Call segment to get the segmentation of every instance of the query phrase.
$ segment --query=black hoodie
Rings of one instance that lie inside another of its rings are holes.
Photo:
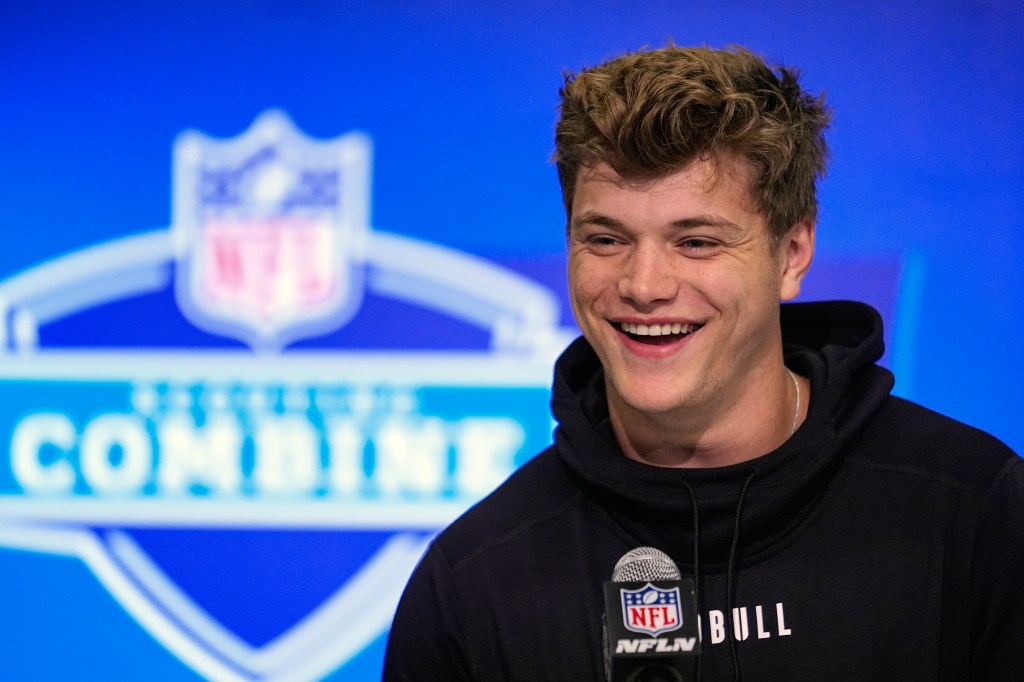
[[[552,407],[559,424],[553,444],[437,537],[411,579],[398,610],[389,639],[385,680],[602,680],[602,587],[620,556],[639,545],[662,549],[696,582],[702,634],[701,680],[857,681],[930,680],[1024,681],[1024,461],[993,437],[891,395],[892,374],[874,364],[882,353],[881,322],[874,309],[855,303],[785,304],[782,315],[787,367],[811,380],[811,399],[805,423],[783,446],[749,462],[709,470],[660,468],[629,460],[619,449],[610,426],[601,364],[583,338],[572,344],[557,362]]]

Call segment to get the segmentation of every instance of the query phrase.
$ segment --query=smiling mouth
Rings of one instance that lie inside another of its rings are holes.
[[[655,324],[646,325],[627,322],[621,322],[617,324],[621,330],[633,339],[641,343],[653,345],[662,345],[671,343],[691,334],[701,328],[703,324],[687,324],[677,323]]]

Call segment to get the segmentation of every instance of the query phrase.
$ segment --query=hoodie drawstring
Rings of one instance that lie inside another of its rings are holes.
[[[741,488],[736,508],[732,541],[727,567],[727,577],[726,594],[730,649],[736,682],[741,682],[741,677],[736,640],[737,640],[733,604],[736,585],[735,566],[737,557],[743,504],[750,485],[757,473],[752,471]]]
[[[733,610],[734,594],[736,586],[736,574],[735,567],[737,558],[743,506],[749,488],[757,473],[752,471],[741,488],[735,511],[733,533],[727,567],[727,578],[726,593],[729,643],[734,672],[734,679],[738,682],[742,681],[738,658]],[[695,491],[689,482],[681,481],[689,495],[693,511],[693,575],[698,614],[703,613],[703,595],[701,591],[700,550],[700,526],[698,506]],[[697,666],[697,681],[702,680],[703,657],[698,655]]]
[[[699,532],[700,527],[698,506],[695,493],[690,483],[684,480],[682,482],[689,494],[692,506],[693,514],[693,573],[696,604],[699,620],[699,615],[703,610],[702,600],[703,596],[700,589]],[[697,678],[698,682],[702,679],[702,657],[698,656],[697,667]]]

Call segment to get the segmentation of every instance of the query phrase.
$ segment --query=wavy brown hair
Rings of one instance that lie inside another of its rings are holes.
[[[797,70],[768,66],[762,58],[745,49],[684,48],[671,45],[665,48],[628,54],[575,74],[567,73],[561,93],[560,114],[556,127],[554,160],[558,170],[567,217],[571,214],[576,181],[581,168],[604,162],[625,179],[652,179],[667,175],[699,159],[718,161],[731,155],[747,161],[752,170],[750,192],[757,208],[764,213],[774,244],[797,222],[817,215],[816,181],[825,174],[828,152],[823,133],[831,117],[822,95],[810,95],[799,86]]]

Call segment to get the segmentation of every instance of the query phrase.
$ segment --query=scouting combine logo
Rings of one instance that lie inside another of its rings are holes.
[[[173,223],[169,228],[124,237],[46,262],[0,283],[0,541],[0,547],[80,558],[129,614],[170,652],[208,680],[307,681],[330,675],[385,633],[404,583],[432,535],[551,439],[547,400],[551,362],[573,333],[559,327],[560,305],[553,293],[513,272],[456,251],[370,228],[370,141],[356,132],[326,142],[306,138],[281,112],[268,112],[234,140],[213,140],[193,131],[180,136],[174,151]],[[248,348],[119,346],[101,348],[48,346],[46,329],[64,318],[142,298],[177,313],[205,332],[242,340]],[[288,344],[377,317],[359,312],[391,300],[443,313],[442,331],[453,317],[488,332],[489,348],[475,351],[299,350]]]
[[[662,589],[649,584],[637,590],[620,589],[625,627],[631,631],[655,637],[663,633],[679,629],[682,625],[682,615],[680,605],[680,588]]]

